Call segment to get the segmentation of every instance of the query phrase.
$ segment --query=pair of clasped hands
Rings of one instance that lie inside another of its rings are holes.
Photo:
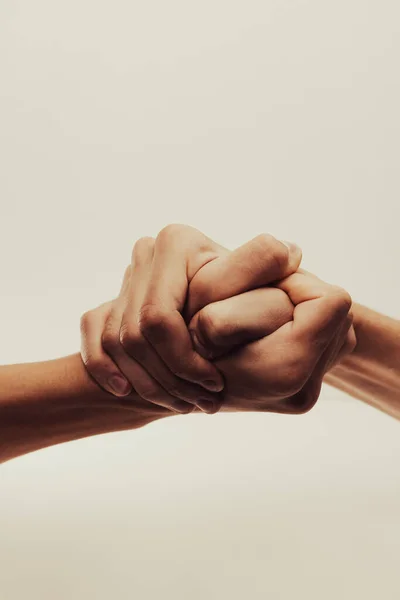
[[[144,237],[135,243],[118,297],[84,314],[81,319],[81,355],[88,372],[102,388],[127,402],[133,391],[149,404],[158,406],[163,413],[186,413],[201,411],[211,414],[220,411],[255,411],[301,414],[313,407],[319,397],[324,374],[355,348],[356,341],[351,310],[352,300],[348,293],[338,286],[330,285],[300,268],[302,253],[297,245],[282,242],[268,234],[262,234],[231,252],[192,227],[174,224],[164,228],[156,238]]]

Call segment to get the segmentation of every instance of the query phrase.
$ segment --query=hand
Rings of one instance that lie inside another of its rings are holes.
[[[266,306],[270,289],[258,289],[207,306],[195,314],[189,325],[195,347],[199,353],[210,358],[224,375],[225,386],[222,392],[222,410],[235,411],[261,411],[287,413],[304,413],[311,409],[318,399],[324,374],[355,348],[356,342],[351,309],[352,301],[348,293],[340,287],[329,285],[310,273],[301,269],[274,285],[287,294],[294,306],[293,320],[286,322],[271,333],[275,326],[271,322]]]
[[[196,352],[186,325],[194,313],[210,302],[220,301],[237,294],[269,284],[296,271],[301,261],[301,250],[296,246],[288,246],[269,235],[260,235],[231,253],[194,228],[180,225],[172,225],[162,230],[156,238],[141,238],[133,248],[131,264],[126,270],[121,291],[118,298],[84,314],[81,320],[82,345],[81,350],[83,360],[90,374],[103,388],[117,395],[127,395],[130,391],[130,385],[117,391],[113,386],[116,377],[124,376],[142,398],[179,412],[189,412],[197,406],[206,412],[215,412],[220,408],[221,397],[211,391],[220,391],[224,384],[221,374],[213,364]],[[286,294],[279,290],[271,290],[268,295],[270,320],[277,327],[291,319],[293,307]]]

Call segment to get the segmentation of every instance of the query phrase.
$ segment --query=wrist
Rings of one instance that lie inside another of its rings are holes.
[[[56,444],[103,433],[138,428],[160,418],[173,415],[168,410],[145,401],[134,392],[123,398],[116,397],[103,390],[89,375],[79,353],[45,362],[0,366],[0,462],[26,453]]]
[[[329,384],[395,417],[400,419],[400,403],[399,399],[400,383],[400,322],[392,318],[355,303],[354,308],[354,325],[357,341],[356,348],[326,374],[324,381]]]

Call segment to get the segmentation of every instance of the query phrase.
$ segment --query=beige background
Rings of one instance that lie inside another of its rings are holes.
[[[1,363],[43,360],[79,350],[79,316],[117,293],[134,240],[174,221],[192,224],[231,249],[263,231],[297,242],[304,248],[304,266],[331,282],[345,286],[355,299],[398,318],[399,314],[398,260],[400,92],[400,4],[394,0],[281,1],[183,0],[132,2],[2,0],[0,7],[0,141]],[[400,546],[400,423],[325,386],[318,406],[306,416],[254,415],[189,416],[154,424],[138,432],[108,435],[53,448],[8,463],[0,468],[0,596],[2,600],[107,599],[111,598],[170,599],[395,599],[399,597],[398,561]]]

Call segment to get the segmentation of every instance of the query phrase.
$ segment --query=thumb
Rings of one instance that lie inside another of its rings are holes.
[[[287,277],[296,271],[300,265],[302,257],[301,249],[296,245],[281,241],[268,234],[261,234],[233,251],[224,250],[218,257],[211,260],[198,271],[190,282],[185,310],[185,319],[188,323],[195,313],[208,304],[227,299],[233,296],[268,285]]]
[[[196,313],[189,324],[189,329],[195,350],[205,358],[216,358],[230,352],[235,348],[266,336],[272,333],[288,322],[292,320],[294,307],[287,294],[280,289],[264,287],[237,295],[208,305]]]

